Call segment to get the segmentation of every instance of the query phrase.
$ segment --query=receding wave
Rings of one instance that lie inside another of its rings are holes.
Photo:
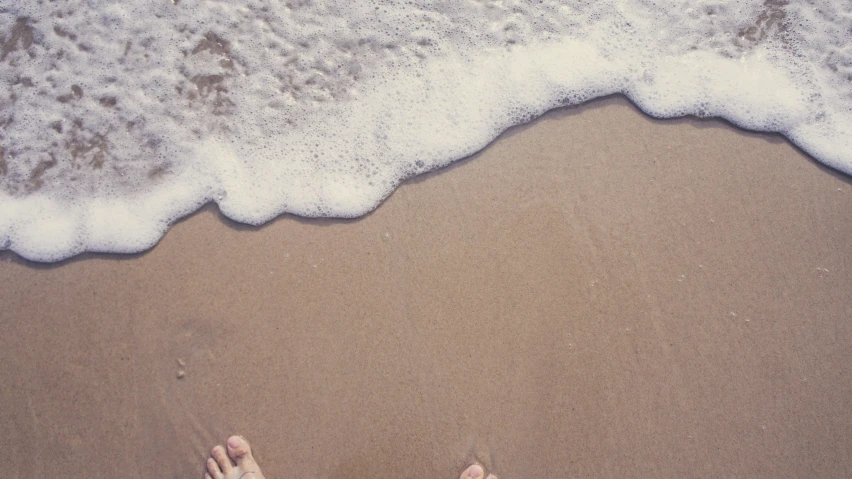
[[[502,131],[551,109],[614,93],[623,93],[649,114],[660,117],[691,115],[723,117],[747,129],[780,132],[824,164],[852,174],[852,3],[826,0],[781,1],[672,0],[598,1],[512,0],[381,1],[293,0],[164,1],[0,1],[0,247],[38,261],[55,261],[84,251],[137,252],[152,247],[174,221],[213,200],[230,219],[257,225],[285,212],[306,216],[356,217],[372,210],[403,180],[478,151]]]

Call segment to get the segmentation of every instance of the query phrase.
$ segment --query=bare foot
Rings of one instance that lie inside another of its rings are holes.
[[[475,464],[470,466],[461,474],[459,479],[481,479],[484,474],[483,468],[479,464]],[[498,479],[495,475],[489,474],[486,479]]]
[[[226,442],[227,452],[223,447],[218,445],[212,449],[211,458],[208,458],[206,466],[208,471],[205,476],[205,479],[264,479],[264,477],[252,456],[250,446],[246,440],[238,436],[231,436]]]

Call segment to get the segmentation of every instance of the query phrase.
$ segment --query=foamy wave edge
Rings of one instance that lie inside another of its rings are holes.
[[[282,184],[282,177],[261,168],[247,167],[234,147],[210,140],[194,149],[195,160],[153,190],[131,196],[84,198],[73,202],[36,193],[20,199],[0,192],[0,249],[8,249],[31,261],[56,262],[84,252],[137,253],[153,248],[175,221],[214,201],[224,215],[238,222],[259,225],[285,213],[308,217],[359,217],[373,210],[407,178],[446,165],[479,151],[508,128],[536,117],[553,108],[576,104],[606,95],[622,93],[649,115],[666,119],[688,115],[720,117],[748,130],[781,133],[817,160],[846,174],[852,174],[852,117],[841,112],[815,112],[810,101],[783,72],[765,61],[759,50],[735,61],[705,52],[656,59],[603,57],[594,45],[573,40],[554,44],[524,46],[477,56],[449,55],[419,68],[375,78],[372,93],[354,101],[369,103],[373,118],[354,117],[352,104],[338,115],[330,114],[311,138],[325,135],[358,137],[364,151],[388,155],[390,167],[382,173],[384,187],[364,187],[349,177],[322,176],[300,184]],[[382,125],[382,140],[357,129],[365,124]],[[282,147],[285,140],[271,138],[267,148]]]

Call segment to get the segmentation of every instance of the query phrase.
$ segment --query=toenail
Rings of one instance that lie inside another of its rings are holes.
[[[472,466],[469,472],[469,477],[472,479],[476,479],[482,476],[483,472],[483,470],[479,465],[476,465]]]
[[[241,441],[238,437],[230,437],[227,442],[228,446],[232,448],[236,448],[240,445]]]

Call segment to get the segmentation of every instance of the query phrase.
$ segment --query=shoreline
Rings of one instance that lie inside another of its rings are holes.
[[[784,133],[771,131],[764,132],[745,129],[734,122],[723,118],[688,115],[679,117],[658,117],[646,112],[625,93],[614,93],[591,99],[579,104],[554,108],[528,122],[510,126],[485,145],[482,149],[470,155],[437,167],[432,170],[410,176],[400,181],[374,208],[359,216],[303,216],[285,211],[262,223],[245,223],[227,216],[215,200],[209,199],[197,207],[181,206],[179,210],[188,210],[190,213],[178,214],[176,219],[170,221],[165,229],[151,244],[143,249],[126,252],[85,250],[69,255],[62,253],[60,260],[44,260],[32,259],[19,251],[32,250],[30,246],[19,247],[16,251],[11,248],[0,250],[0,255],[8,252],[27,263],[48,265],[52,263],[63,264],[81,255],[85,257],[110,256],[127,256],[136,257],[147,253],[156,247],[174,226],[198,214],[212,209],[217,213],[222,223],[229,227],[255,229],[260,229],[271,223],[284,219],[293,219],[297,221],[358,221],[372,214],[386,202],[401,187],[409,183],[423,181],[437,174],[442,174],[478,156],[494,143],[523,131],[537,122],[547,118],[558,118],[578,114],[586,109],[595,108],[597,104],[605,105],[614,103],[627,106],[654,123],[675,125],[684,122],[698,128],[707,128],[721,125],[732,129],[745,136],[756,136],[770,142],[782,142],[787,144],[802,156],[822,170],[845,182],[852,182],[852,176],[813,157]],[[147,222],[151,218],[136,218],[141,222]],[[135,229],[145,230],[140,225]]]

